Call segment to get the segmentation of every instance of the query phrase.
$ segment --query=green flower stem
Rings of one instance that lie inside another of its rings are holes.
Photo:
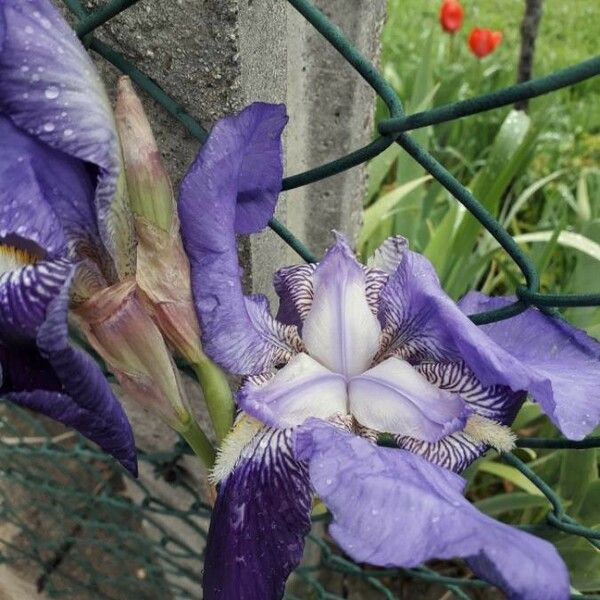
[[[234,401],[230,386],[224,373],[216,364],[206,357],[204,357],[192,365],[203,392],[205,400],[208,410],[218,442],[220,443],[228,433],[233,425],[234,411]]]
[[[215,450],[209,439],[193,418],[190,418],[189,422],[177,430],[189,445],[196,455],[200,458],[207,469],[211,469],[214,464],[216,455]]]

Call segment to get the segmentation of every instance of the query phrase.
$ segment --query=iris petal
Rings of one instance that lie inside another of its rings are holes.
[[[349,381],[348,389],[351,412],[362,425],[378,431],[410,436],[423,440],[434,442],[447,435],[463,428],[469,413],[463,400],[458,395],[447,392],[433,385],[408,363],[397,358],[390,358]]]
[[[381,329],[377,318],[370,309],[366,296],[366,276],[344,239],[339,235],[335,245],[330,248],[314,273],[313,279],[314,299],[310,310],[303,324],[302,337],[309,354],[331,370],[346,376],[353,376],[361,373],[368,369],[379,345],[379,338]]]
[[[238,395],[238,403],[242,409],[268,425],[279,427],[291,427],[300,424],[311,416],[326,419],[339,413],[347,414],[347,405],[346,382],[343,377],[328,370],[306,354],[302,353],[297,355],[271,379],[265,384],[259,387],[247,383]]]
[[[478,414],[495,422],[506,425],[512,423],[526,396],[525,392],[513,392],[509,387],[500,385],[484,387],[463,362],[440,363],[420,363],[416,368],[431,384],[453,394],[458,394],[467,404],[474,414]],[[396,436],[396,442],[399,446],[424,457],[434,464],[458,472],[462,471],[490,447],[460,432],[447,436],[436,442],[428,442],[407,436]]]
[[[382,292],[380,317],[384,320],[383,344],[388,355],[399,355],[414,362],[422,360],[438,362],[464,362],[484,386],[505,385],[515,391],[528,391],[565,435],[579,440],[595,428],[600,420],[600,343],[564,322],[531,309],[520,316],[480,328],[474,325],[443,291],[431,264],[422,256],[407,250],[401,263]],[[471,296],[462,303],[462,310],[476,313],[475,306],[494,306],[509,303],[507,299],[487,300],[478,296]]]
[[[222,482],[212,516],[206,550],[203,583],[205,600],[278,600],[282,597],[286,579],[302,557],[304,537],[310,529],[311,491],[306,466],[294,459],[291,446],[292,436],[290,430],[278,430],[262,429],[244,449],[233,472]]]
[[[31,265],[0,275],[0,341],[8,342],[31,341],[35,340],[39,329],[45,319],[49,304],[60,292],[71,272],[73,267],[70,263],[64,260],[44,261]]]
[[[275,273],[273,283],[280,300],[277,318],[280,322],[295,325],[300,329],[304,320],[312,305],[313,297],[313,275],[317,267],[316,263],[297,265],[282,268]]]
[[[559,317],[555,318],[545,315],[533,307],[518,315],[496,323],[482,326],[483,331],[504,350],[510,353],[526,372],[529,378],[528,389],[544,411],[566,436],[575,439],[581,439],[595,429],[600,422],[600,343],[596,340]],[[514,302],[516,298],[491,298],[479,293],[471,292],[459,304],[460,309],[468,314],[500,308]]]
[[[547,542],[496,521],[478,512],[464,497],[462,492],[465,481],[453,473],[435,466],[422,458],[406,451],[379,447],[321,421],[313,420],[298,429],[294,448],[298,459],[309,461],[310,481],[333,515],[330,533],[345,552],[358,561],[386,567],[398,566],[412,567],[430,559],[465,558],[475,574],[501,588],[510,600],[567,600],[569,596],[569,582],[566,568],[553,546]]]
[[[264,210],[258,211],[259,221],[248,220],[245,226],[252,228],[265,225],[272,211],[282,179],[281,133],[287,120],[284,106],[257,103],[249,106],[238,115],[222,119],[213,128],[209,137],[183,181],[180,192],[179,211],[183,243],[190,262],[192,286],[196,309],[202,329],[204,349],[214,360],[232,372],[240,374],[257,374],[269,370],[282,349],[272,343],[272,331],[264,331],[257,327],[256,315],[250,315],[242,290],[235,234],[240,225],[237,210],[242,197],[246,206],[239,215],[246,214],[246,208],[264,203]],[[243,180],[251,164],[262,176]],[[260,310],[266,310],[263,302]]]
[[[52,256],[67,253],[72,258],[90,257],[108,273],[112,267],[111,260],[104,250],[99,236],[94,209],[94,192],[93,181],[89,171],[82,162],[63,153],[54,150],[23,133],[8,119],[0,115],[0,137],[4,142],[0,147],[0,237],[14,235],[32,242]]]
[[[133,270],[135,259],[132,225],[127,202],[120,177],[119,150],[110,104],[93,63],[73,31],[49,0],[31,0],[25,3],[20,0],[5,0],[0,6],[0,16],[4,37],[0,50],[0,111],[23,131],[54,149],[98,167],[95,200],[98,227],[104,243],[115,261],[120,274],[130,274]]]
[[[67,312],[69,301],[69,290],[73,269],[64,264],[50,271],[49,265],[36,265],[38,281],[36,285],[26,285],[18,299],[32,304],[21,308],[15,318],[22,319],[27,313],[32,320],[27,328],[21,327],[30,335],[37,331],[37,337],[18,346],[4,336],[6,321],[10,316],[5,311],[0,336],[0,370],[2,377],[0,384],[3,394],[8,400],[37,411],[76,429],[118,460],[133,474],[137,473],[136,453],[132,430],[125,414],[95,362],[85,354],[71,345],[68,338]],[[42,292],[38,289],[50,277],[53,285],[47,285]],[[5,310],[7,305],[0,299],[0,304]],[[41,280],[40,267],[45,271]]]
[[[408,242],[403,236],[395,236],[389,238],[383,242],[368,261],[368,265],[384,272],[389,275],[393,274],[401,263],[404,253],[408,248]]]

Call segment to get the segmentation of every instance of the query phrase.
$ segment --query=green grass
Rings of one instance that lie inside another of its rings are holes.
[[[596,0],[544,0],[544,10],[537,42],[534,64],[534,75],[540,76],[586,59],[600,52],[600,2]],[[388,18],[383,37],[384,42],[382,56],[383,64],[403,62],[398,70],[402,81],[412,79],[429,31],[433,26],[435,36],[449,38],[438,26],[438,12],[440,4],[437,0],[388,0]],[[459,54],[460,59],[476,61],[466,50],[466,39],[471,28],[476,26],[485,27],[502,31],[504,38],[496,52],[482,61],[483,70],[493,64],[500,64],[508,83],[515,79],[520,43],[519,29],[525,2],[521,0],[465,0],[463,4],[465,11],[465,19],[462,29],[454,37],[453,43],[466,51]],[[591,133],[600,129],[600,80],[596,79],[578,85],[568,91],[558,92],[555,96],[568,96],[568,101],[576,101],[578,105],[570,107],[572,112],[577,112],[577,121]],[[532,102],[533,113],[538,108],[545,110],[546,100],[540,99]]]

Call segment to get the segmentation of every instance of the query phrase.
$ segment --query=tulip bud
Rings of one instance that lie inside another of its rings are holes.
[[[478,58],[482,58],[493,52],[502,40],[502,32],[494,31],[484,28],[474,28],[471,32],[468,39],[468,43],[471,50]]]
[[[460,30],[463,23],[464,15],[464,11],[462,6],[458,0],[444,0],[441,6],[439,15],[440,23],[444,31],[448,33],[454,33]]]

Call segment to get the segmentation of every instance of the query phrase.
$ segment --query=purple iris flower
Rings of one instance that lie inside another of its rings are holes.
[[[475,574],[502,589],[511,600],[564,600],[570,595],[567,569],[551,544],[480,514],[463,496],[465,481],[457,474],[491,446],[506,451],[514,441],[508,427],[528,392],[566,436],[578,440],[591,431],[600,421],[600,344],[582,332],[533,308],[514,318],[480,328],[465,315],[503,305],[512,300],[471,293],[457,306],[444,292],[430,263],[397,237],[386,241],[368,266],[360,265],[341,235],[319,263],[284,268],[276,273],[274,282],[280,301],[277,319],[272,317],[265,296],[243,296],[234,234],[259,231],[272,216],[282,181],[282,131],[287,120],[283,105],[253,104],[237,115],[218,122],[182,184],[179,205],[184,244],[191,263],[192,286],[206,352],[227,370],[245,377],[236,398],[240,412],[234,427],[222,446],[213,474],[220,485],[206,548],[204,590],[206,599],[267,600],[281,598],[287,577],[301,559],[314,494],[323,501],[333,516],[329,534],[352,559],[376,565],[412,567],[430,559],[464,558]],[[399,448],[379,447],[375,442],[380,433],[392,434]]]
[[[76,429],[117,458],[129,471],[136,472],[135,446],[129,422],[95,361],[69,341],[67,313],[72,300],[85,300],[96,291],[134,273],[135,244],[120,177],[119,148],[111,108],[94,65],[70,27],[48,0],[0,0],[0,396],[17,404],[33,409]]]

